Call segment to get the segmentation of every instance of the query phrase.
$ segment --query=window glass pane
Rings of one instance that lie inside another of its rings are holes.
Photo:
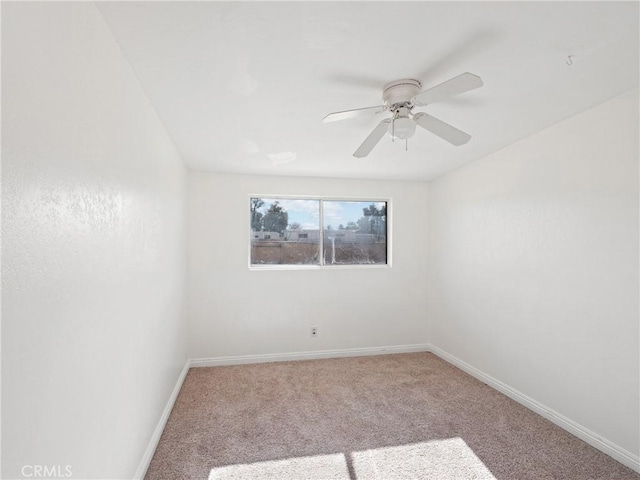
[[[257,265],[292,265],[319,264],[320,238],[319,200],[255,197],[250,199],[251,245],[251,265]]]
[[[387,264],[387,202],[337,201],[323,201],[323,235],[324,243],[323,260],[325,265],[382,264]]]

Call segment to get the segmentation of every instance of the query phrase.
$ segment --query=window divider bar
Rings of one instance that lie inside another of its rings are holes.
[[[323,199],[319,199],[319,230],[320,228],[319,235],[319,266],[325,266],[324,259],[324,227],[323,220],[324,222],[323,207],[323,203],[324,203]]]

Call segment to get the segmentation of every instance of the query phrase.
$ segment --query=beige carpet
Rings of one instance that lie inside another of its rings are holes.
[[[633,471],[496,391],[433,355],[420,353],[190,369],[146,476],[150,480],[188,479],[219,480],[264,479],[293,480],[385,480],[426,479],[449,480],[478,479],[580,479],[640,479]]]

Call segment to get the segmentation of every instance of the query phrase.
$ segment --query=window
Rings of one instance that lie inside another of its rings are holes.
[[[311,265],[320,266],[355,265],[384,265],[388,264],[387,241],[387,201],[373,200],[336,200],[332,199],[280,198],[252,196],[250,200],[250,266],[281,265]]]

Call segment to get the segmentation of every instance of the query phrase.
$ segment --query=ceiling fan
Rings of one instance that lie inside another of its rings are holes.
[[[367,156],[387,132],[391,135],[392,139],[406,140],[415,134],[416,124],[455,146],[459,146],[468,142],[471,136],[464,132],[424,112],[413,112],[414,107],[422,107],[483,86],[481,78],[468,72],[459,75],[432,88],[420,92],[422,85],[419,80],[411,79],[402,79],[390,82],[384,86],[382,96],[384,101],[382,105],[330,113],[323,118],[324,123],[370,115],[374,115],[389,110],[393,117],[382,120],[374,129],[355,152],[353,156],[359,158]]]

